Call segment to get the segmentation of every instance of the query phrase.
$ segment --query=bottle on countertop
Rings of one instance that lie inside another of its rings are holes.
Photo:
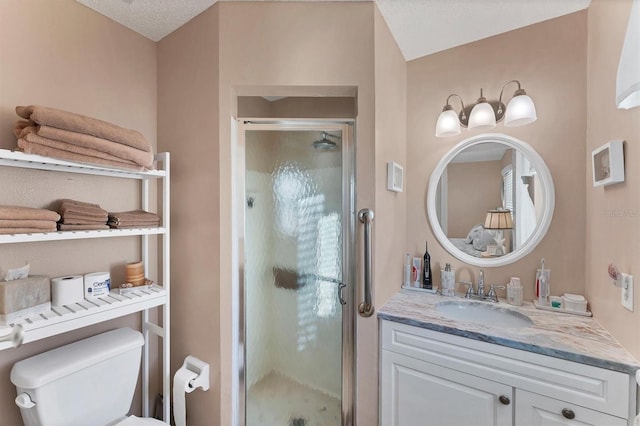
[[[441,270],[441,294],[444,296],[455,296],[455,273],[452,269],[450,264],[446,263],[444,270]]]
[[[411,255],[407,253],[405,257],[404,274],[404,286],[407,287],[411,286],[411,276],[412,272],[411,259]]]
[[[430,262],[430,256],[428,250],[428,242],[426,242],[425,253],[423,259],[423,265],[422,288],[430,290],[434,287],[433,286],[432,274]]]

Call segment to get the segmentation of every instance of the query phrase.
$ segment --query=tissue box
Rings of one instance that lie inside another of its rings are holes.
[[[0,282],[0,325],[4,325],[18,318],[50,309],[51,292],[50,289],[50,278],[46,276],[36,276],[38,275],[12,281]]]

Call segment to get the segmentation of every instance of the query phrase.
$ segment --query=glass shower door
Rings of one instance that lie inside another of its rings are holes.
[[[291,129],[259,130],[245,130],[245,217],[244,272],[245,352],[245,425],[301,426],[342,424],[343,360],[343,288],[345,231],[343,222],[345,193],[343,162],[342,126],[328,130]]]

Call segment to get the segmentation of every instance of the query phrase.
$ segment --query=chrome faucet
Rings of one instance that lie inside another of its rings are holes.
[[[495,291],[497,289],[504,289],[507,287],[498,285],[491,284],[488,292],[485,294],[484,281],[484,271],[480,269],[478,281],[477,291],[474,291],[474,287],[472,282],[464,281],[460,281],[459,284],[466,285],[467,289],[464,297],[468,299],[485,300],[493,302],[497,302],[499,301]]]
[[[483,299],[484,299],[485,295],[484,286],[484,271],[481,269],[479,272],[478,285],[477,294],[478,298]]]

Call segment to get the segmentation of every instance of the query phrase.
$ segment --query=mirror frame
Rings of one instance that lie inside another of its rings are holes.
[[[434,235],[440,244],[452,255],[459,260],[471,265],[483,267],[497,267],[507,265],[516,262],[530,253],[544,237],[551,223],[555,205],[555,195],[553,179],[549,170],[543,159],[530,145],[523,141],[504,134],[495,133],[477,135],[461,141],[442,157],[430,176],[427,197],[427,216]],[[435,202],[438,184],[444,171],[452,159],[465,149],[486,142],[497,142],[524,153],[538,173],[543,191],[544,212],[532,234],[522,247],[515,251],[496,258],[480,258],[469,255],[459,250],[451,243],[441,227],[437,218]]]

